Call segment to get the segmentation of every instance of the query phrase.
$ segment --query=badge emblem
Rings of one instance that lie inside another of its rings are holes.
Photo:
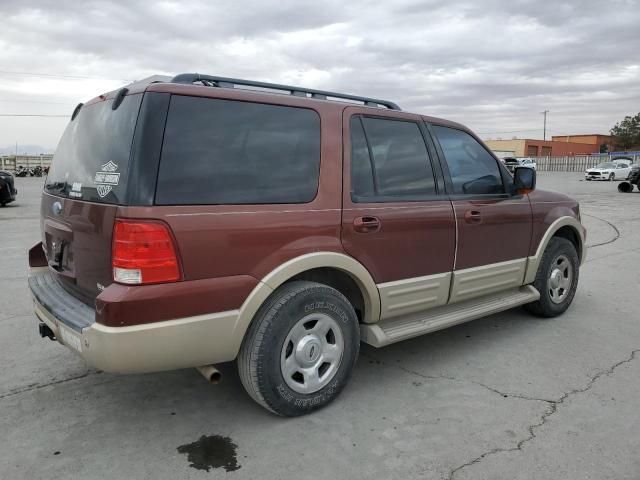
[[[117,173],[118,165],[112,161],[110,161],[105,164],[101,165],[101,170],[95,173],[94,181],[98,195],[102,198],[112,191],[113,187],[118,185],[119,181],[120,173]]]
[[[52,211],[54,215],[58,215],[60,214],[62,210],[62,206],[60,202],[57,201],[52,204]]]

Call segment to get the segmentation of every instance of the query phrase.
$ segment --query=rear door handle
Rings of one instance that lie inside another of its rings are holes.
[[[375,232],[380,230],[381,226],[381,221],[376,217],[370,216],[356,217],[353,222],[354,230],[361,233],[370,233]]]
[[[477,224],[482,222],[482,217],[480,211],[471,210],[466,212],[465,211],[464,217],[466,222],[468,223]]]

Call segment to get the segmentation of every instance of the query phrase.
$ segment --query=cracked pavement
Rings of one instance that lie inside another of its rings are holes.
[[[516,309],[380,349],[364,346],[351,382],[336,402],[315,414],[298,419],[277,419],[253,403],[242,389],[233,365],[220,366],[225,378],[221,385],[209,386],[195,370],[128,376],[112,375],[89,369],[71,352],[51,341],[39,339],[26,286],[26,250],[39,239],[38,215],[40,178],[17,179],[19,203],[0,210],[0,353],[0,429],[3,439],[0,455],[0,479],[81,478],[201,478],[268,479],[290,478],[515,479],[639,479],[640,475],[640,327],[637,304],[640,297],[640,193],[618,194],[615,183],[582,182],[580,173],[539,173],[538,187],[565,191],[580,200],[590,246],[573,306],[563,317],[544,321]],[[176,447],[196,441],[203,435],[228,436],[237,446],[238,471],[194,470]]]

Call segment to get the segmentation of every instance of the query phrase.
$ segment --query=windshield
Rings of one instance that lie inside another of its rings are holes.
[[[55,195],[104,203],[123,203],[130,152],[139,108],[143,94],[127,95],[116,110],[112,110],[113,99],[100,102],[85,106],[81,109],[76,118],[69,123],[55,152],[45,186],[45,191]]]
[[[596,166],[595,168],[598,169],[611,169],[615,168],[615,164],[611,162],[605,162],[607,163],[602,163]]]

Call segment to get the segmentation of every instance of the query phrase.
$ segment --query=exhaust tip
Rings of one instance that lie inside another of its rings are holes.
[[[618,185],[618,191],[622,193],[631,193],[633,189],[633,185],[629,182],[626,181],[622,182]]]
[[[216,367],[212,365],[206,365],[197,367],[196,368],[210,384],[219,384],[222,380],[222,375],[220,371]]]

